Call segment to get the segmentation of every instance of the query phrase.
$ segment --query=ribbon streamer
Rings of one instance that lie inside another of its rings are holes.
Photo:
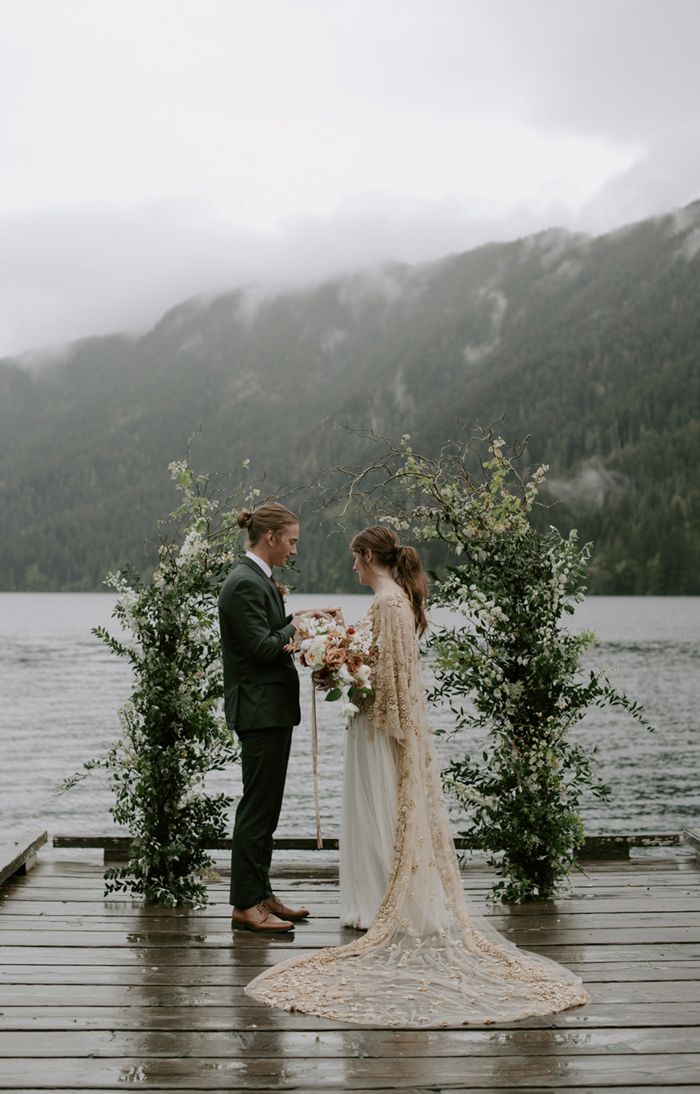
[[[316,843],[317,849],[323,849],[323,840],[321,834],[320,808],[318,778],[318,745],[316,699],[316,690],[312,677],[311,684],[312,693],[311,726],[311,745],[312,779],[316,824]]]

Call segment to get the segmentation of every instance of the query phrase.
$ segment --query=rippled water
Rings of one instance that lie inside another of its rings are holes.
[[[92,637],[89,629],[99,623],[109,625],[113,600],[109,594],[4,594],[0,596],[0,827],[5,834],[41,824],[54,833],[99,834],[113,830],[107,786],[99,773],[68,794],[56,796],[53,791],[60,781],[109,744],[117,734],[116,710],[130,691],[129,668]],[[700,672],[700,601],[696,598],[600,598],[591,598],[576,612],[573,627],[594,629],[600,640],[587,661],[606,668],[613,681],[642,703],[657,732],[642,731],[623,711],[593,710],[574,733],[599,747],[600,772],[613,789],[609,803],[587,802],[583,811],[588,831],[643,830],[675,831],[700,817]],[[314,827],[310,777],[309,683],[302,683],[303,721],[295,737],[279,834],[313,835]],[[338,834],[344,732],[333,704],[319,703],[320,762],[323,831],[328,836]],[[349,621],[360,617],[368,601],[364,596],[336,597]],[[474,747],[475,740],[439,740],[442,760]],[[217,774],[211,784],[236,795],[240,788],[238,770]],[[291,607],[328,604],[328,596],[292,597]],[[449,729],[450,715],[445,709],[435,711],[435,724]]]

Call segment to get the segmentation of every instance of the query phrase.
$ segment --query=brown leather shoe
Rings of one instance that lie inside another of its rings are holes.
[[[294,929],[294,923],[279,917],[268,909],[263,901],[248,909],[234,908],[231,918],[231,924],[233,928],[262,932],[287,932]]]
[[[270,912],[279,917],[293,921],[308,918],[310,913],[307,909],[293,909],[286,906],[273,894],[262,901],[262,905]]]

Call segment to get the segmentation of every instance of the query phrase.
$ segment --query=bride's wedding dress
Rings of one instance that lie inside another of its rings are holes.
[[[398,812],[398,750],[396,740],[376,729],[361,712],[349,723],[346,741],[341,822],[340,859],[340,922],[342,926],[364,929],[369,928],[382,902],[394,861],[394,837]]]
[[[559,1011],[588,1001],[580,979],[548,959],[518,949],[484,921],[471,915],[462,885],[433,748],[412,610],[402,590],[377,594],[368,612],[376,654],[373,670],[373,698],[348,729],[341,851],[341,922],[370,929],[348,944],[286,961],[263,972],[244,989],[252,997],[273,1006],[342,1021],[387,1026],[451,1026],[511,1021]]]

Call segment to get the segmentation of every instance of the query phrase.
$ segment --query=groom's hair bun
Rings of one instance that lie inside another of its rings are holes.
[[[250,546],[257,544],[264,534],[270,530],[278,536],[286,526],[298,523],[298,519],[294,513],[282,504],[274,501],[269,501],[261,504],[251,511],[245,509],[241,510],[237,519],[239,527],[247,530]]]

